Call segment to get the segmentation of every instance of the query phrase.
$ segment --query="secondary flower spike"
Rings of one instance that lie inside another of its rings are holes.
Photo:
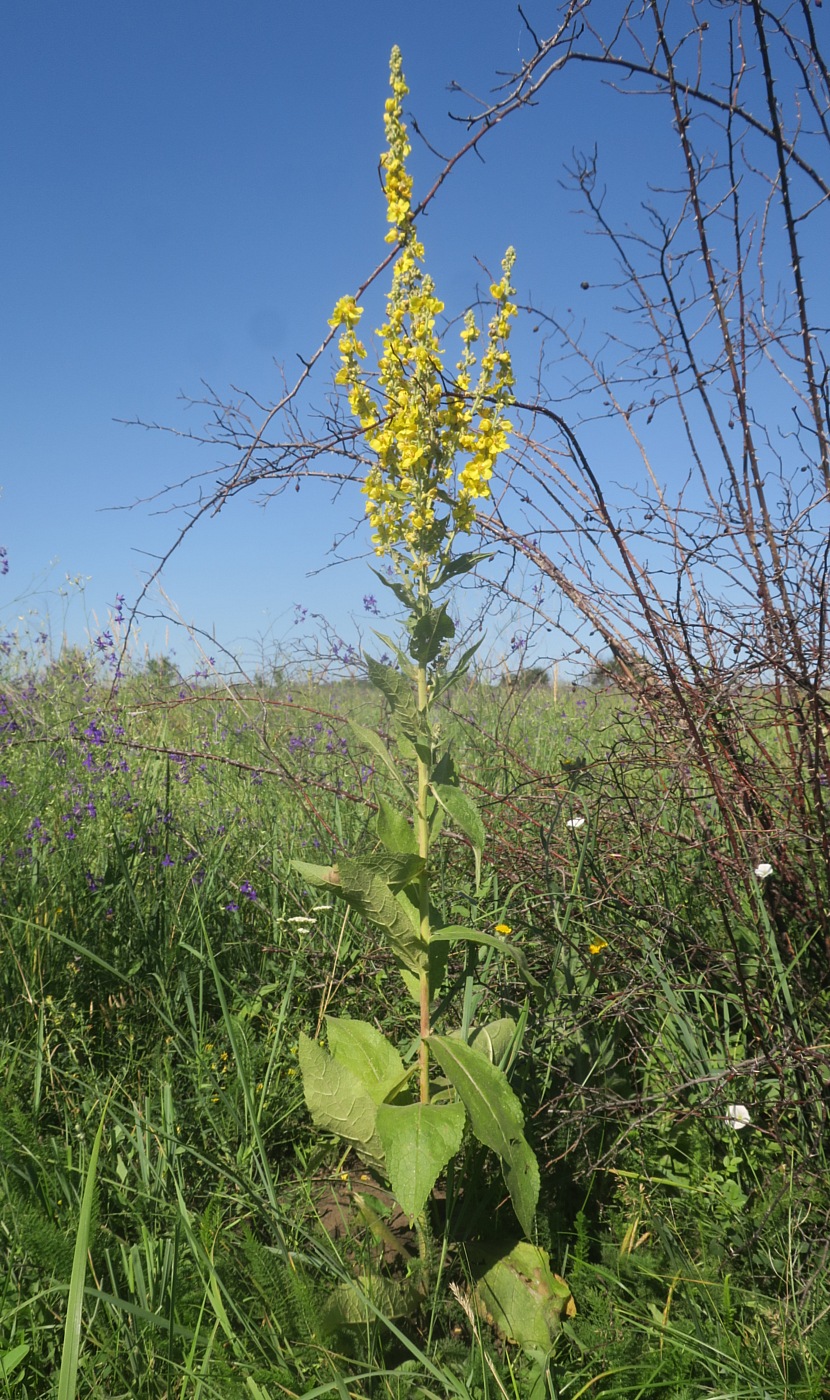
[[[510,248],[502,263],[502,278],[490,287],[494,306],[477,375],[473,346],[481,334],[472,311],[467,313],[461,333],[462,350],[453,376],[445,369],[435,321],[445,308],[423,267],[424,249],[418,238],[412,208],[412,181],[405,164],[411,149],[403,116],[403,101],[408,92],[397,46],[390,60],[391,95],[386,102],[384,121],[387,147],[381,158],[389,228],[386,239],[399,245],[383,325],[377,333],[382,344],[376,374],[370,377],[365,368],[368,350],[355,332],[363,311],[350,296],[338,300],[329,324],[343,328],[339,343],[341,365],[335,381],[347,388],[352,412],[358,420],[372,459],[363,487],[375,552],[407,558],[416,573],[426,568],[426,561],[447,555],[455,534],[467,532],[474,521],[476,501],[488,498],[495,462],[505,449],[511,426],[504,409],[512,400],[513,373],[507,343],[516,308],[510,278],[515,256]]]

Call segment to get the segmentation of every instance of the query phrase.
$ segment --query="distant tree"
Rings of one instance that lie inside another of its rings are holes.
[[[162,655],[156,657],[150,656],[145,663],[144,672],[155,688],[167,689],[180,685],[181,679],[178,669],[168,656]]]
[[[500,684],[512,690],[520,690],[525,691],[534,688],[549,685],[549,674],[544,668],[534,666],[525,668],[517,672],[506,672],[501,679]]]
[[[634,653],[624,654],[614,652],[595,658],[584,674],[582,683],[594,689],[620,688],[628,690],[637,689],[648,682],[656,680],[655,668],[647,659]]]

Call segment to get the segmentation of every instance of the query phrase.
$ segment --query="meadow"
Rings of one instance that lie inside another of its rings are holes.
[[[525,1132],[539,1163],[541,1187],[533,1232],[552,1269],[535,1277],[529,1334],[518,1340],[474,1291],[482,1256],[517,1227],[492,1153],[469,1133],[416,1221],[406,1217],[378,1172],[309,1118],[297,1058],[301,1034],[325,1042],[326,1017],[363,1018],[394,1035],[405,1061],[417,1054],[417,1020],[400,1000],[392,957],[361,917],[309,884],[295,864],[376,850],[378,807],[394,783],[380,756],[390,728],[384,698],[357,679],[238,690],[156,674],[127,676],[114,696],[94,659],[71,651],[54,663],[7,655],[0,687],[0,880],[2,1285],[0,1289],[0,1372],[3,1395],[138,1397],[569,1397],[823,1397],[830,1368],[827,958],[809,918],[782,939],[774,870],[749,840],[735,868],[706,774],[680,757],[646,701],[612,688],[491,685],[469,676],[438,713],[466,789],[474,793],[488,836],[479,880],[467,838],[453,831],[436,847],[433,891],[450,922],[498,935],[510,956],[485,943],[452,950],[433,1020],[473,1041],[481,1027],[525,1110]],[[376,750],[357,740],[354,721],[379,738]],[[758,727],[763,695],[746,699]]]

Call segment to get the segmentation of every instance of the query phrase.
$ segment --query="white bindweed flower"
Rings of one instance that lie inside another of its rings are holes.
[[[570,829],[579,829],[585,825],[585,817],[575,817],[567,820],[565,825]]]
[[[773,866],[766,862],[761,862],[755,867],[754,872],[755,876],[760,880],[765,880],[774,873]]]
[[[736,1131],[741,1131],[747,1126],[751,1124],[751,1117],[747,1108],[742,1104],[729,1104],[726,1110],[726,1123]]]

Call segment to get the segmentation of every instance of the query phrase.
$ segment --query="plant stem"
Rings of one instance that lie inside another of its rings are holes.
[[[420,1079],[420,1102],[429,1104],[429,1054],[426,1039],[431,1031],[429,969],[420,973],[420,1029],[421,1041],[419,1053]],[[430,765],[419,751],[417,763],[417,806],[416,819],[419,855],[427,863],[429,854],[428,789],[430,773]],[[418,880],[419,897],[420,933],[422,941],[428,946],[431,934],[430,925],[429,873],[426,865]],[[418,709],[423,718],[428,718],[428,692],[426,663],[419,663],[417,671]],[[422,727],[428,731],[428,724]]]

